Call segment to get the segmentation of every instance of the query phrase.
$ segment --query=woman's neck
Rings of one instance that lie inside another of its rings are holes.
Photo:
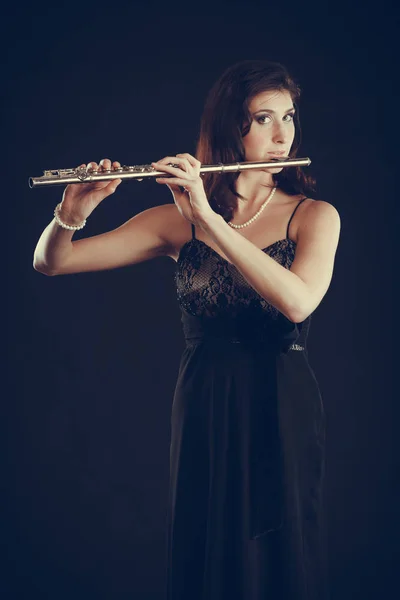
[[[277,185],[273,180],[273,175],[265,171],[251,172],[241,172],[236,182],[236,190],[244,199],[238,198],[237,210],[234,212],[238,215],[250,214],[250,216],[258,210],[269,196],[273,189]],[[278,194],[276,192],[270,203],[276,203]]]

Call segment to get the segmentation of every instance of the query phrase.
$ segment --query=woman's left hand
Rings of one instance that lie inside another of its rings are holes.
[[[200,174],[201,163],[190,154],[184,153],[173,157],[169,156],[150,164],[158,171],[164,171],[171,176],[156,178],[157,183],[163,184],[167,185],[173,196],[176,205],[182,216],[192,223],[199,226],[206,221],[208,217],[217,215],[212,209],[206,196],[202,180]],[[169,162],[178,165],[177,167],[170,166]]]

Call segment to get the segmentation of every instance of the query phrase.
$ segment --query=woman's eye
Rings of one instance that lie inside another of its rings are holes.
[[[263,121],[263,119],[268,118],[270,118],[270,115],[263,115],[257,119],[257,122],[261,123],[265,123],[265,121]],[[291,118],[286,121],[289,122],[294,119],[294,113],[288,113],[288,114],[284,116],[286,117],[284,118],[289,117]]]

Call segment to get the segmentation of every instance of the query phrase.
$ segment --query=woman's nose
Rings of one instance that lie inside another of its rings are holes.
[[[273,135],[273,140],[276,142],[286,142],[289,136],[289,132],[287,130],[284,125],[279,125],[279,124],[274,128]]]

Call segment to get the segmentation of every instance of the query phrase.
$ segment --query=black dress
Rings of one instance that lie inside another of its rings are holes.
[[[170,486],[167,521],[167,600],[323,600],[327,598],[324,524],[322,509],[322,488],[324,468],[325,414],[318,385],[308,361],[306,342],[310,320],[295,324],[267,302],[252,288],[235,267],[204,242],[195,238],[195,229],[192,225],[192,239],[182,246],[177,263],[175,278],[186,344],[181,358],[171,414]],[[289,237],[289,223],[303,198],[293,211],[287,227],[287,237],[262,249],[288,270],[293,262],[296,244]]]

